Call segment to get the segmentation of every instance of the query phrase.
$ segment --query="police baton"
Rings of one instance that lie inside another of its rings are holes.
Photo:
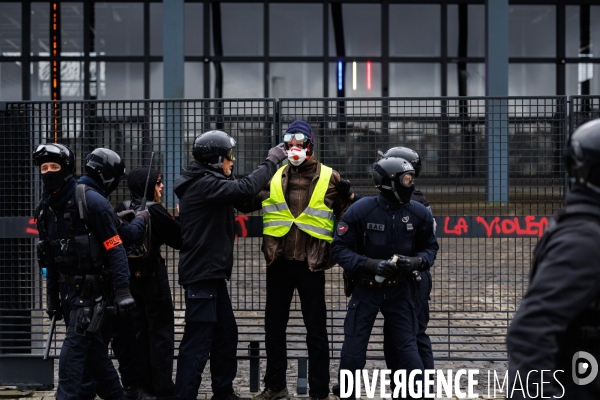
[[[140,205],[140,209],[141,211],[145,210],[146,206],[147,198],[147,190],[149,182],[149,180],[150,170],[152,166],[153,156],[154,152],[152,152],[148,170],[147,178],[144,191],[144,197],[143,197]]]
[[[45,348],[43,358],[43,360],[47,360],[49,355],[50,347],[53,335],[55,330],[56,320],[56,314],[54,314],[52,318]]]

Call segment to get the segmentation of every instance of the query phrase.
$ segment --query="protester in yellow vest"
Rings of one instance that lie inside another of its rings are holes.
[[[303,317],[307,332],[306,336],[309,362],[309,394],[311,398],[323,399],[329,396],[329,347],[326,326],[325,277],[324,271],[336,264],[330,259],[329,246],[332,240],[335,222],[334,217],[339,220],[349,205],[353,196],[349,183],[340,179],[339,173],[319,162],[314,156],[314,136],[310,125],[304,121],[296,120],[289,125],[283,139],[287,149],[289,163],[278,170],[267,187],[255,198],[253,203],[240,211],[247,212],[263,208],[263,241],[262,248],[267,264],[267,294],[265,316],[265,342],[267,357],[267,370],[264,378],[265,388],[254,400],[274,400],[289,396],[286,384],[287,357],[286,350],[286,330],[294,290],[298,289]]]

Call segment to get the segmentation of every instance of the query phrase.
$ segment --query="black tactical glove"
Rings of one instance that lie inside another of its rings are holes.
[[[421,265],[423,260],[419,257],[408,257],[401,255],[395,255],[399,258],[396,263],[401,273],[410,273],[416,270],[420,270]]]
[[[135,214],[136,218],[140,218],[143,219],[144,223],[147,224],[150,218],[150,214],[148,210],[141,210],[143,211],[139,211]]]
[[[115,288],[114,305],[117,313],[123,313],[135,307],[135,301],[131,295],[129,291],[129,287],[125,286]]]
[[[281,143],[276,146],[270,149],[268,153],[267,159],[271,161],[276,164],[277,164],[286,159],[287,158],[287,154],[285,150],[285,143]]]
[[[59,321],[63,319],[63,311],[60,303],[60,299],[58,293],[56,294],[47,294],[47,304],[46,313],[51,320],[53,316],[56,316],[56,320]]]
[[[397,264],[389,260],[368,259],[364,265],[364,269],[370,274],[382,276],[386,278],[390,278],[396,274],[398,270]]]
[[[130,222],[135,218],[135,211],[133,210],[123,210],[125,211],[118,212],[117,215],[120,218],[125,221]]]
[[[352,186],[349,180],[343,179],[341,179],[337,185],[335,187],[336,190],[340,196],[341,197],[345,199],[349,198],[349,197],[352,192]]]

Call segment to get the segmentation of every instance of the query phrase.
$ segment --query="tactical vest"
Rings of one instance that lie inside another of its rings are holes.
[[[276,237],[282,237],[286,235],[291,228],[292,224],[296,224],[299,229],[314,237],[325,241],[331,243],[333,238],[334,224],[334,217],[333,210],[327,207],[324,201],[325,197],[333,170],[331,168],[321,164],[321,173],[307,207],[297,218],[294,218],[285,200],[282,185],[282,178],[283,170],[288,166],[283,166],[277,171],[272,179],[270,186],[270,197],[262,202],[263,218],[263,234]]]
[[[38,243],[37,248],[38,261],[40,265],[62,269],[72,269],[76,268],[82,271],[88,271],[101,269],[105,260],[101,245],[94,232],[88,227],[88,211],[84,192],[89,189],[78,183],[72,203],[62,211],[65,227],[65,237],[50,239],[54,232],[48,232],[46,226],[45,207],[38,206],[35,213],[35,220],[39,221],[40,237],[44,239]]]

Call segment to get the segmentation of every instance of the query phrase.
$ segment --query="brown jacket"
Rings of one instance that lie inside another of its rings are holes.
[[[336,264],[331,259],[329,251],[329,243],[311,236],[298,228],[294,223],[289,231],[284,237],[263,236],[262,250],[264,254],[267,265],[271,265],[274,261],[283,258],[288,260],[307,261],[309,268],[313,271],[327,270]],[[320,175],[321,163],[312,157],[300,166],[296,167],[289,164],[283,172],[282,177],[282,187],[285,199],[293,216],[296,217],[302,213],[308,204]],[[335,188],[340,179],[339,173],[334,169],[325,198],[325,204],[332,209],[338,221],[351,203],[347,198],[341,198]],[[256,196],[249,207],[239,208],[244,212],[260,209],[262,201],[270,197],[270,183]]]

